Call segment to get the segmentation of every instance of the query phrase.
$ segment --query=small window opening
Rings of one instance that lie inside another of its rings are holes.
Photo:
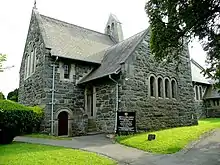
[[[155,83],[155,79],[152,75],[150,78],[150,96],[155,97],[156,96]]]
[[[158,78],[158,97],[163,97],[163,83],[162,78]]]
[[[202,87],[200,86],[199,89],[200,99],[201,101],[203,96],[202,95]]]
[[[196,100],[198,100],[199,99],[198,86],[195,86],[195,90]]]
[[[113,31],[115,27],[114,28],[114,23],[112,23],[111,26],[111,30]]]
[[[176,83],[173,79],[171,83],[172,89],[172,98],[176,98],[177,92],[177,88]]]
[[[170,97],[170,89],[169,80],[167,79],[165,79],[165,97],[168,98]]]
[[[70,77],[70,65],[68,64],[64,64],[64,77],[65,79],[69,79]]]

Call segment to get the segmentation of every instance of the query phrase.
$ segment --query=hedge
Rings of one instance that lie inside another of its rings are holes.
[[[40,107],[34,106],[36,107],[28,107],[9,100],[0,100],[0,144],[6,144],[12,142],[12,141],[14,137],[24,133],[31,133],[34,131],[38,131],[40,126],[40,123],[43,117],[43,111]]]

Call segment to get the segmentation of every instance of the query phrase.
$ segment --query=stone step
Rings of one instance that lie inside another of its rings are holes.
[[[96,132],[98,130],[95,128],[88,128],[88,132]]]
[[[92,131],[94,132],[88,132],[87,135],[96,135],[101,134],[103,133],[96,131]]]
[[[98,130],[96,128],[96,123],[95,119],[89,119],[88,122],[88,130],[92,130],[88,132],[91,132]]]

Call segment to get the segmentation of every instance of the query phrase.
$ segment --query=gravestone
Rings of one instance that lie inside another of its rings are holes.
[[[154,134],[148,134],[148,141],[155,140],[156,139],[156,135]]]

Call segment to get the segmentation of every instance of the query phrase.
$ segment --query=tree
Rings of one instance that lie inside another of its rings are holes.
[[[208,74],[208,76],[219,82],[220,76],[220,0],[149,0],[146,5],[146,11],[149,17],[151,26],[151,39],[150,44],[151,52],[153,53],[157,60],[178,58],[178,54],[183,50],[184,42],[189,43],[196,37],[201,41],[204,50],[207,54],[207,59],[206,61],[209,66],[204,72],[204,74]],[[220,83],[216,84],[220,87]]]
[[[14,89],[16,90],[9,92],[7,96],[7,100],[12,100],[10,101],[18,102],[18,89]]]
[[[3,72],[3,66],[2,65],[5,60],[6,62],[6,55],[4,55],[0,53],[0,72]]]
[[[0,100],[5,100],[5,97],[3,93],[1,91],[0,93]]]

